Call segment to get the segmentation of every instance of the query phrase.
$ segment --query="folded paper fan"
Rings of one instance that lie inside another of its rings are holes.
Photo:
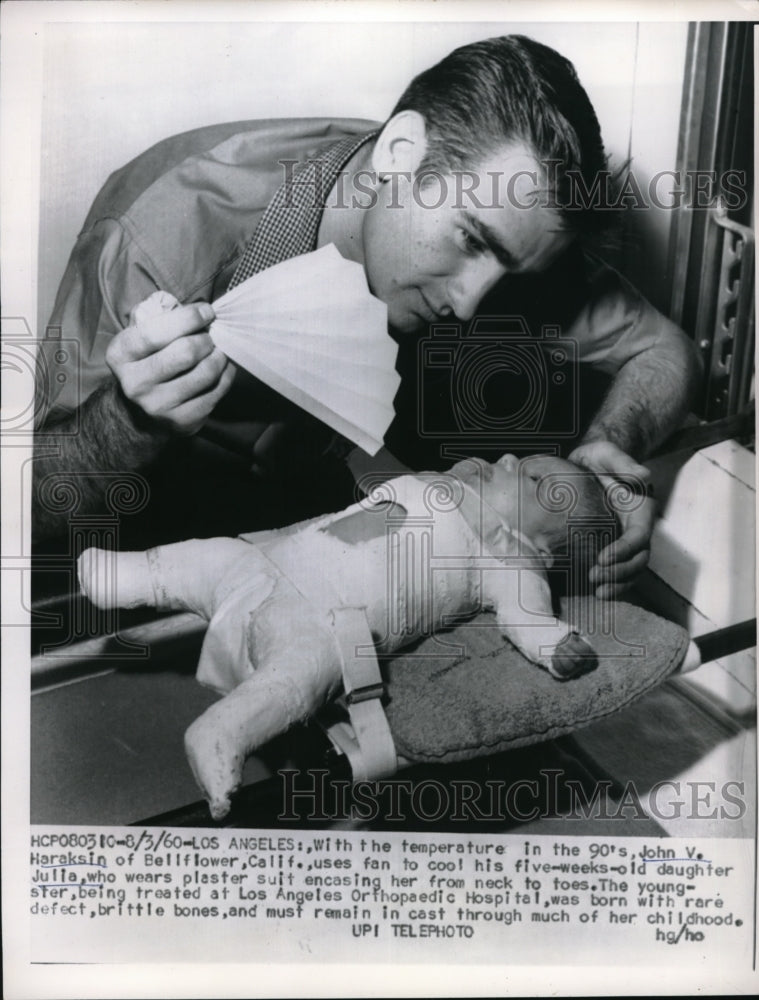
[[[374,456],[382,445],[384,436],[394,416],[393,399],[401,381],[395,369],[397,346],[387,333],[387,307],[370,292],[362,266],[343,258],[332,243],[319,250],[286,260],[245,280],[213,303],[216,317],[209,330],[214,343],[234,362]]]

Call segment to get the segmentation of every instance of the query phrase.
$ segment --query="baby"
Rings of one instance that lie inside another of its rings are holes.
[[[348,638],[339,634],[340,609],[359,609],[378,653],[388,655],[479,611],[493,611],[498,629],[528,658],[562,680],[594,668],[596,661],[590,645],[567,623],[554,616],[546,572],[558,552],[566,554],[567,566],[587,562],[586,529],[613,523],[600,484],[592,475],[561,459],[543,455],[520,460],[508,454],[494,464],[478,460],[461,461],[448,472],[406,475],[375,487],[364,500],[342,511],[277,531],[232,538],[195,540],[137,553],[111,553],[90,549],[80,556],[79,573],[83,590],[98,607],[151,605],[157,608],[194,611],[209,622],[197,674],[199,681],[227,694],[189,727],[185,741],[191,766],[216,818],[227,814],[230,794],[238,787],[245,758],[257,747],[314,713],[342,687],[341,652]],[[102,572],[108,559],[116,559],[115,573]]]

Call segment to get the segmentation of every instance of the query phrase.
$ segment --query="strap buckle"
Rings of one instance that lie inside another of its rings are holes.
[[[345,697],[345,701],[348,706],[358,704],[373,699],[383,699],[386,689],[384,682],[378,684],[373,684],[360,688],[354,688],[350,693],[346,692]]]

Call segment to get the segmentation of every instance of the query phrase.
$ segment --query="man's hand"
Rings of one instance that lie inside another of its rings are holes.
[[[176,434],[188,435],[197,432],[232,384],[235,370],[226,356],[217,348],[205,330],[214,315],[213,309],[207,302],[180,307],[175,298],[164,292],[156,292],[137,307],[131,314],[131,325],[115,336],[106,351],[106,360],[127,399],[162,428]]]
[[[650,477],[649,470],[636,462],[613,444],[607,441],[595,441],[580,446],[569,455],[570,460],[596,474],[609,493],[611,504],[621,523],[623,533],[617,540],[599,553],[597,563],[590,573],[590,582],[596,586],[596,597],[609,599],[621,596],[648,563],[650,540],[655,518],[655,503],[647,493]]]

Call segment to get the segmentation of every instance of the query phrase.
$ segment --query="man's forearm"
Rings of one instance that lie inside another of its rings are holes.
[[[166,434],[138,420],[115,382],[112,378],[92,394],[72,416],[35,434],[32,513],[33,535],[36,541],[65,530],[69,512],[56,510],[49,496],[56,483],[70,482],[78,494],[77,514],[94,513],[102,509],[105,493],[114,473],[134,471],[146,465],[156,457],[167,440]]]
[[[636,460],[642,460],[660,443],[679,427],[692,406],[700,375],[700,365],[694,345],[683,333],[677,332],[632,358],[619,370],[603,403],[587,430],[583,443],[601,440],[609,441]]]

